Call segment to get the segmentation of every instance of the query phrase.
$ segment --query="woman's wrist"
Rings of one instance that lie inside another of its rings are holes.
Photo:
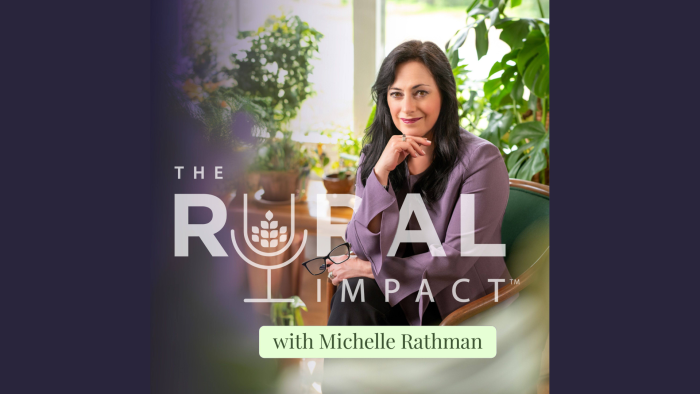
[[[363,260],[361,260],[363,263],[364,272],[364,276],[367,277],[374,278],[373,272],[371,266],[371,262]]]
[[[374,167],[374,172],[377,179],[380,183],[380,184],[385,187],[389,184],[388,183],[389,174],[384,171],[381,170],[376,167]]]

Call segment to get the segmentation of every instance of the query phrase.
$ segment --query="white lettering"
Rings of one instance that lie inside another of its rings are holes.
[[[189,237],[199,237],[212,255],[218,257],[227,257],[226,252],[216,238],[214,234],[223,228],[226,221],[226,208],[222,200],[210,194],[175,194],[175,257],[188,257],[188,243]],[[212,219],[209,223],[203,224],[189,224],[189,207],[193,206],[208,207],[212,212]]]
[[[354,302],[357,295],[359,289],[361,297],[361,302],[365,302],[363,279],[359,279],[354,293],[351,293],[348,283],[347,279],[343,279],[343,290],[341,294],[341,302],[345,302],[345,290],[347,289],[351,301]]]
[[[434,246],[429,248],[432,256],[446,256],[445,252],[425,206],[419,194],[415,193],[408,193],[401,208],[397,232],[390,247],[387,256],[394,257],[400,243],[427,243]],[[414,211],[421,230],[405,230]]]
[[[464,302],[465,303],[470,302],[470,298],[464,299],[462,299],[457,296],[456,289],[457,285],[462,282],[467,282],[471,281],[467,278],[463,278],[458,280],[454,283],[452,288],[452,292],[454,299],[460,302]]]
[[[422,281],[416,300],[417,303],[421,297],[421,296],[426,294],[429,295],[431,302],[435,302],[429,286],[428,281],[427,279],[422,279]],[[424,285],[427,288],[427,292],[424,292],[423,289]]]

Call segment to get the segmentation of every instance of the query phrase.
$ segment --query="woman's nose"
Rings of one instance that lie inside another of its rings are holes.
[[[408,95],[403,101],[403,107],[402,109],[404,113],[408,115],[415,111],[416,107],[414,98],[412,96]]]

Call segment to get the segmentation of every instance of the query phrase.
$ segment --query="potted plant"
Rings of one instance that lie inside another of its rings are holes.
[[[288,201],[291,193],[296,193],[298,188],[303,195],[305,180],[313,159],[309,157],[309,151],[298,142],[292,140],[292,131],[288,129],[289,121],[295,118],[304,100],[315,93],[309,80],[309,75],[314,71],[310,61],[318,50],[318,42],[324,36],[304,22],[297,16],[271,16],[257,31],[242,31],[238,33],[238,39],[249,39],[251,46],[240,59],[237,53],[231,55],[232,67],[225,72],[237,81],[237,89],[247,98],[266,110],[265,126],[267,137],[260,137],[256,156],[248,171],[259,175],[259,185],[264,189],[264,199],[271,201]]]
[[[292,140],[292,134],[289,130],[284,132],[278,132],[276,136],[263,139],[260,144],[255,158],[249,170],[250,174],[259,175],[259,185],[264,189],[264,199],[271,201],[288,201],[291,193],[303,192],[303,186],[312,164],[313,157],[307,148],[300,143]]]
[[[293,302],[275,303],[271,303],[271,309],[270,316],[273,324],[277,326],[304,326],[301,310],[308,311],[308,310],[304,302],[297,296],[292,296]],[[283,368],[295,367],[298,368],[302,359],[296,358],[279,359]]]
[[[270,314],[273,324],[279,326],[303,326],[304,324],[303,319],[301,314],[301,310],[308,311],[308,310],[304,302],[297,296],[292,296],[293,302],[275,303],[271,303],[271,312]]]
[[[357,164],[362,146],[361,141],[356,138],[350,129],[342,129],[333,131],[325,131],[321,133],[332,138],[336,137],[338,138],[336,146],[338,157],[338,161],[333,161],[329,172],[324,171],[325,167],[330,163],[330,158],[325,152],[321,151],[318,156],[317,164],[313,169],[323,179],[324,185],[328,193],[335,194],[346,194],[350,193],[355,183],[355,176],[357,169]]]
[[[206,139],[213,147],[220,148],[223,157],[233,158],[242,155],[248,163],[253,157],[257,141],[256,130],[263,129],[271,124],[268,114],[260,100],[245,95],[225,68],[219,67],[216,53],[212,47],[212,43],[207,37],[197,40],[192,40],[187,46],[188,54],[183,60],[183,69],[176,81],[181,90],[181,102],[190,115],[202,123],[202,130]],[[246,174],[242,171],[226,171],[223,180],[217,182],[215,193],[225,197],[231,197],[234,190],[239,189],[257,191],[259,183],[259,174]]]

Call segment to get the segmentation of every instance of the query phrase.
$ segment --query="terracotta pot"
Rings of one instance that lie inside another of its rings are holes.
[[[259,190],[260,186],[260,173],[256,172],[249,172],[245,174],[245,191],[250,194],[253,194]]]
[[[299,170],[292,170],[290,171],[263,171],[259,172],[260,176],[260,186],[264,189],[263,199],[270,201],[289,201],[290,195],[296,193],[300,174]]]
[[[324,175],[323,178],[324,185],[326,189],[329,194],[349,194],[352,188],[355,183],[355,176],[343,178],[342,180],[338,178],[339,174],[335,174]]]

